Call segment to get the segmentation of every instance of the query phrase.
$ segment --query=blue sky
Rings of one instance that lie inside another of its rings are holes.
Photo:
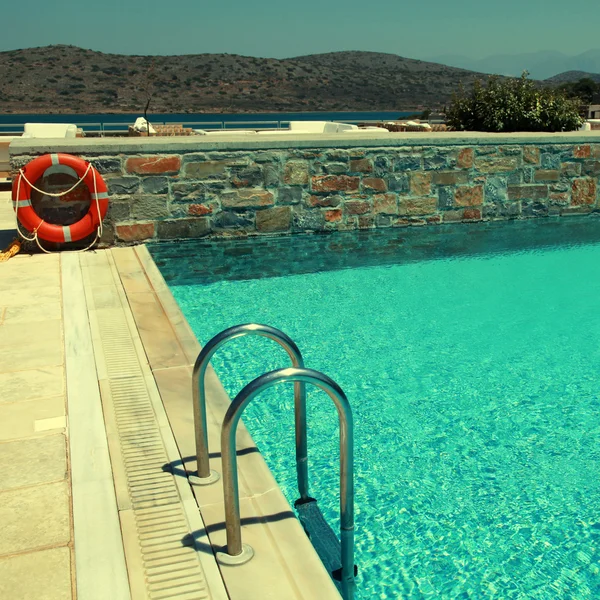
[[[25,3],[10,2],[3,6],[0,51],[59,43],[75,45],[105,52],[132,54],[157,54],[226,53],[279,58],[341,50],[365,50],[394,53],[407,57],[425,59],[437,55],[462,54],[473,58],[502,53],[515,53],[556,50],[572,55],[600,46],[598,0],[505,0],[498,2],[483,0],[429,0],[425,2],[403,3],[390,0],[306,0],[302,2],[230,0],[181,0],[177,2],[150,0],[103,0],[99,2],[29,0]]]

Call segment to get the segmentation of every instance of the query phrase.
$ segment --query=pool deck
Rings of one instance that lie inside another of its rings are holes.
[[[0,520],[5,528],[0,539],[0,598],[89,599],[230,599],[235,600],[340,598],[338,593],[245,428],[241,427],[238,444],[243,541],[255,548],[255,557],[243,566],[218,566],[213,554],[225,546],[222,481],[209,486],[190,486],[187,476],[194,471],[194,442],[191,397],[191,369],[200,347],[145,247],[140,246],[83,253],[19,255],[0,265]],[[213,370],[208,369],[207,386],[211,468],[220,472],[219,424],[230,401]],[[8,193],[0,193],[0,244],[3,248],[14,238],[13,216]]]

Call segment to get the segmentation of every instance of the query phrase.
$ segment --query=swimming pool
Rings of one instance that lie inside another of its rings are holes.
[[[490,225],[341,234],[228,243],[201,242],[157,245],[149,248],[201,343],[230,325],[252,321],[274,325],[289,334],[303,351],[306,365],[332,376],[346,392],[354,411],[358,585],[361,598],[600,598],[600,449],[600,306],[600,221],[590,217]],[[249,407],[244,420],[290,502],[297,498],[294,459],[292,385],[271,389]],[[324,393],[309,389],[308,404],[310,474],[313,492],[334,530],[338,530],[338,442],[336,413]],[[253,337],[232,341],[216,354],[212,362],[231,396],[253,377],[288,364],[288,357],[274,343]]]

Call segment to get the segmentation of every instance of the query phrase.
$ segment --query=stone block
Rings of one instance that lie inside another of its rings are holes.
[[[173,200],[177,202],[182,201],[196,201],[200,200],[203,201],[207,199],[207,187],[201,183],[189,182],[173,182],[171,186],[171,192]]]
[[[362,186],[364,190],[383,192],[387,192],[387,186],[385,180],[382,178],[369,177],[365,177],[362,181]]]
[[[264,152],[256,152],[252,155],[252,159],[257,163],[261,164],[268,163],[274,163],[278,162],[279,154],[275,152],[266,151]]]
[[[168,207],[168,196],[152,195],[147,195],[132,198],[132,215],[134,219],[147,220],[154,220],[166,217],[170,215]]]
[[[556,170],[560,169],[561,157],[559,154],[551,153],[542,153],[541,158],[540,165],[543,170]]]
[[[177,239],[198,238],[207,235],[210,231],[210,226],[208,218],[204,217],[159,221],[157,224],[157,239]]]
[[[482,217],[480,208],[465,208],[463,212],[463,217],[461,218],[465,221],[472,221],[481,220]]]
[[[278,189],[277,194],[277,204],[282,205],[290,205],[297,204],[301,202],[303,193],[302,188],[298,187],[283,187]]]
[[[263,183],[264,187],[278,187],[280,184],[280,170],[277,164],[267,164],[262,168],[263,178]]]
[[[458,187],[455,191],[455,205],[463,207],[470,206],[479,206],[483,204],[483,185],[477,185],[470,187],[464,186]]]
[[[350,158],[350,151],[343,149],[332,149],[326,151],[324,155],[325,159],[331,161],[341,161],[348,162]]]
[[[443,222],[448,223],[463,222],[463,218],[464,210],[450,210],[442,212]]]
[[[142,189],[145,193],[154,194],[167,194],[169,191],[168,179],[165,177],[147,177],[142,180]]]
[[[123,224],[116,224],[116,235],[119,240],[125,242],[141,241],[153,238],[155,233],[155,224],[152,222],[137,222],[139,223]]]
[[[398,215],[428,215],[436,212],[437,208],[437,197],[425,197],[423,198],[400,198]]]
[[[140,181],[137,177],[119,177],[115,178],[107,178],[106,182],[110,196],[117,195],[128,195],[136,193],[139,189]]]
[[[522,199],[535,200],[543,199],[548,197],[548,185],[519,185],[517,186],[509,186],[507,191],[508,199],[513,201]]]
[[[371,160],[366,158],[362,158],[358,159],[350,160],[350,172],[355,173],[371,173],[373,170],[373,165]]]
[[[583,164],[583,174],[589,176],[598,178],[600,175],[600,161],[586,160]],[[582,173],[577,173],[578,175]]]
[[[150,156],[146,157],[133,157],[126,160],[126,172],[130,173],[145,174],[178,174],[181,166],[181,158],[178,156]]]
[[[274,204],[274,195],[269,191],[258,189],[252,189],[248,190],[240,190],[229,192],[224,192],[221,196],[221,203],[223,208],[249,208],[253,207],[257,208],[262,207],[269,206]]]
[[[573,157],[583,159],[591,157],[591,145],[579,145],[574,147],[573,153]]]
[[[102,157],[96,158],[90,161],[99,173],[102,175],[113,173],[122,173],[122,163],[120,158],[110,157]]]
[[[223,179],[230,162],[223,160],[219,161],[213,161],[191,162],[186,163],[184,167],[184,177],[192,179]]]
[[[190,204],[188,207],[188,214],[191,216],[203,216],[214,213],[217,208],[216,203],[211,203],[209,204]]]
[[[450,161],[450,157],[446,151],[436,149],[426,151],[423,157],[423,165],[425,170],[440,170],[447,169],[452,166]]]
[[[505,203],[508,199],[507,183],[506,178],[500,177],[487,177],[484,186],[485,202],[488,203],[492,202],[495,203]]]
[[[342,220],[343,212],[341,209],[335,209],[331,210],[328,210],[324,211],[324,215],[325,221],[330,222],[338,222]]]
[[[344,207],[347,214],[352,215],[358,215],[365,214],[371,211],[371,205],[368,201],[364,200],[348,200],[344,203]]]
[[[324,229],[325,223],[325,219],[323,213],[320,211],[309,210],[309,211],[298,210],[298,207],[295,207],[292,217],[292,227],[295,232],[314,231],[320,231]]]
[[[571,205],[575,206],[588,205],[592,205],[596,203],[597,183],[595,179],[591,178],[578,178],[573,181],[571,192]]]
[[[539,165],[540,163],[540,148],[533,146],[523,146],[523,161],[530,164]]]
[[[343,200],[342,196],[338,195],[331,195],[323,197],[321,196],[311,195],[307,197],[306,204],[310,207],[337,207]]]
[[[251,215],[245,213],[243,214],[231,211],[222,211],[213,218],[213,228],[223,229],[240,228],[245,229],[254,227],[254,222],[252,219]]]
[[[249,187],[256,187],[262,185],[264,181],[263,172],[261,167],[255,165],[242,168],[236,168],[231,170],[231,177],[230,182],[232,186],[236,188]]]
[[[386,193],[384,194],[377,194],[373,196],[373,213],[378,214],[398,214],[398,201],[396,195],[392,193]]]
[[[428,196],[431,192],[431,185],[432,177],[430,172],[417,172],[410,172],[410,194],[416,196]]]
[[[401,156],[394,159],[394,171],[397,172],[414,171],[418,171],[422,169],[422,157],[418,155],[414,155],[410,156]]]
[[[578,162],[562,162],[560,165],[560,172],[562,177],[576,177],[582,174],[582,164]]]
[[[497,148],[500,154],[508,156],[522,156],[522,146],[516,145],[510,146],[501,146]]]
[[[377,155],[374,160],[374,174],[379,177],[387,177],[393,170],[393,161],[390,156],[382,155]]]
[[[358,217],[357,225],[359,229],[369,229],[375,227],[375,220],[373,215],[362,215]]]
[[[375,225],[378,227],[391,227],[392,225],[392,217],[389,215],[380,214],[376,214],[375,217]]]
[[[433,174],[433,183],[439,185],[445,185],[466,184],[469,179],[468,173],[465,171],[438,171]]]
[[[323,171],[328,174],[338,175],[347,173],[349,168],[348,164],[343,162],[331,162],[323,164]]]
[[[284,165],[283,182],[287,185],[304,185],[308,184],[309,178],[309,163],[305,160],[290,160]]]
[[[594,158],[600,159],[600,144],[595,144],[590,146],[591,150],[591,157]]]
[[[524,217],[545,217],[549,215],[549,208],[547,204],[543,202],[537,201],[523,201],[521,204],[521,215]]]
[[[349,191],[357,191],[359,187],[360,179],[359,177],[354,177],[341,175],[337,176],[333,175],[326,175],[324,176],[313,176],[311,186],[313,192]]]
[[[475,166],[478,171],[482,173],[507,173],[516,170],[519,166],[519,162],[518,157],[512,156],[484,156],[480,157],[477,157],[475,161]]]
[[[128,199],[121,200],[111,199],[108,209],[106,220],[114,222],[125,221],[129,220],[131,217],[131,201]]]
[[[534,182],[545,181],[558,181],[560,178],[560,172],[557,170],[552,169],[552,170],[543,169],[541,170],[536,170],[534,174]]]
[[[439,208],[443,209],[452,207],[454,204],[454,193],[455,191],[453,187],[441,186],[438,189],[438,194]]]
[[[482,217],[485,219],[508,218],[517,218],[520,214],[520,202],[507,202],[505,203],[501,203],[485,204],[483,207]]]
[[[474,161],[474,153],[472,148],[463,148],[458,152],[457,161],[457,167],[461,169],[469,169],[473,167]]]
[[[289,230],[291,222],[291,206],[282,206],[256,211],[256,229],[260,232],[281,232]]]
[[[388,187],[390,191],[397,192],[401,194],[406,194],[410,191],[409,178],[407,174],[396,174],[388,176]]]

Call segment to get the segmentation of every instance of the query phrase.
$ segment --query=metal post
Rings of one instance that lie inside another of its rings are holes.
[[[225,416],[222,428],[221,441],[222,463],[227,542],[227,553],[217,552],[217,560],[224,564],[242,564],[252,558],[253,552],[249,546],[242,544],[241,531],[236,448],[236,434],[239,421],[245,408],[260,392],[279,383],[292,382],[311,383],[326,392],[334,403],[338,411],[340,428],[340,507],[342,566],[341,586],[344,600],[352,600],[354,592],[354,501],[353,478],[353,423],[350,405],[342,389],[329,377],[315,370],[303,368],[287,368],[269,372],[257,378],[243,388],[232,402]]]
[[[303,368],[304,364],[301,352],[291,338],[278,329],[266,325],[256,324],[243,324],[226,329],[212,338],[202,349],[196,360],[193,371],[192,384],[197,466],[198,475],[189,478],[192,483],[203,485],[214,483],[219,477],[216,472],[210,470],[209,461],[206,410],[205,377],[208,365],[214,353],[229,340],[248,335],[257,335],[273,340],[283,347],[291,359],[294,367]],[[300,497],[304,500],[309,498],[307,447],[306,404],[305,384],[299,381],[294,384],[296,454],[297,475]]]

